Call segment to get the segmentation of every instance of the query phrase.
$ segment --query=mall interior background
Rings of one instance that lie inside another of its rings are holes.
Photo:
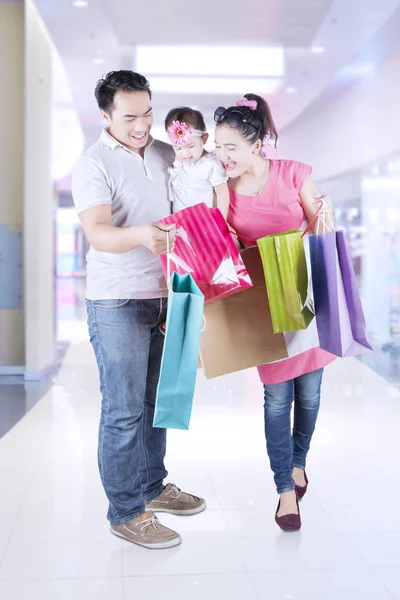
[[[400,288],[400,195],[400,121],[396,109],[400,94],[398,76],[400,65],[400,45],[397,32],[400,25],[399,3],[394,1],[338,2],[305,0],[300,2],[251,3],[253,12],[262,11],[262,22],[255,27],[253,13],[234,34],[227,33],[226,49],[219,28],[228,29],[232,16],[217,8],[216,22],[220,25],[210,26],[207,20],[193,28],[186,10],[179,11],[178,25],[174,31],[174,44],[216,44],[217,48],[211,47],[213,74],[196,56],[184,66],[178,64],[180,49],[176,48],[170,60],[157,53],[157,44],[170,44],[169,27],[159,25],[139,34],[139,45],[154,44],[154,48],[123,49],[125,55],[112,62],[119,42],[126,43],[133,37],[126,23],[137,20],[146,25],[149,16],[133,2],[122,10],[124,2],[103,2],[103,13],[94,8],[101,30],[89,25],[92,36],[84,48],[89,60],[75,73],[79,49],[73,50],[57,26],[61,16],[45,0],[37,4],[66,54],[64,61],[75,95],[69,97],[70,107],[65,108],[65,98],[55,80],[55,92],[61,94],[55,105],[60,138],[69,143],[71,134],[75,135],[70,156],[60,157],[60,174],[55,183],[58,199],[56,230],[57,315],[60,320],[81,316],[87,244],[73,209],[70,188],[69,169],[77,150],[95,141],[100,126],[92,96],[93,84],[98,76],[117,65],[141,69],[156,85],[154,102],[156,120],[155,131],[163,140],[162,120],[170,106],[177,104],[195,105],[205,112],[209,129],[212,133],[212,110],[218,104],[231,103],[253,84],[270,86],[273,92],[266,95],[277,118],[280,141],[276,156],[304,161],[313,165],[315,179],[321,192],[332,196],[336,223],[345,230],[364,303],[369,333],[375,352],[362,359],[394,384],[399,380]],[[270,43],[284,43],[282,56],[272,56],[270,67],[258,46],[269,36]],[[202,93],[182,93],[192,86],[194,75],[204,76]],[[85,29],[93,15],[89,6],[86,14],[67,16],[81,20],[78,27]],[[246,82],[246,65],[254,61],[254,77]],[[226,77],[235,92],[229,96],[223,93],[226,85],[220,75]],[[70,131],[73,110],[81,122]],[[164,14],[161,3],[154,3],[154,15]],[[214,94],[206,89],[215,73]],[[170,92],[174,85],[183,88],[180,94]],[[166,16],[174,26],[173,8]],[[242,43],[232,49],[232,38]],[[78,143],[77,138],[83,132],[86,136]],[[110,17],[107,27],[102,20]]]
[[[70,175],[73,164],[82,151],[96,140],[103,125],[92,94],[96,82],[106,71],[129,67],[147,75],[154,91],[155,136],[165,139],[162,123],[169,108],[183,103],[202,109],[213,141],[212,114],[217,105],[231,105],[247,91],[262,93],[270,103],[281,136],[274,157],[295,159],[310,164],[320,192],[332,196],[336,226],[345,230],[362,297],[373,352],[359,360],[390,384],[390,397],[397,400],[400,383],[400,41],[400,0],[272,0],[224,1],[196,0],[186,3],[158,0],[147,3],[124,0],[52,0],[0,1],[0,138],[0,175],[5,193],[0,205],[0,225],[8,231],[1,238],[0,255],[12,252],[12,272],[0,271],[0,436],[6,436],[50,392],[69,349],[87,341],[84,304],[85,256],[88,246],[72,204]],[[214,397],[225,394],[234,405],[237,400],[229,379],[215,382]],[[347,371],[343,367],[338,385],[345,384]]]

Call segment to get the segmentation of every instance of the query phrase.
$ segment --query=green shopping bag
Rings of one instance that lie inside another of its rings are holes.
[[[257,243],[262,259],[274,333],[280,333],[306,329],[315,315],[311,287],[308,275],[307,265],[301,231],[296,230],[280,234],[272,235],[259,239]]]

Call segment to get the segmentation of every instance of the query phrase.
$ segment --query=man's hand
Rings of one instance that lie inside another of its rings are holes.
[[[169,252],[173,251],[175,245],[176,229],[175,225],[166,225],[159,222],[150,223],[140,227],[139,232],[140,245],[148,249],[153,253],[157,255],[166,254],[168,250],[167,237],[169,234]]]

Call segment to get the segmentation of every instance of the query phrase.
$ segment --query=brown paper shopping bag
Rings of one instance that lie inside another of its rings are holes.
[[[274,334],[273,332],[262,262],[258,249],[255,245],[240,252],[254,286],[240,293],[218,301],[205,307],[206,326],[201,336],[200,355],[205,377],[209,379],[289,357],[283,334]]]

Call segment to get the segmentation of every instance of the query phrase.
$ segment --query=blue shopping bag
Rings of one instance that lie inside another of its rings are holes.
[[[193,400],[198,363],[200,340],[203,319],[204,297],[190,274],[181,275],[175,272],[170,280],[165,340],[158,386],[153,427],[188,430],[189,426]]]

